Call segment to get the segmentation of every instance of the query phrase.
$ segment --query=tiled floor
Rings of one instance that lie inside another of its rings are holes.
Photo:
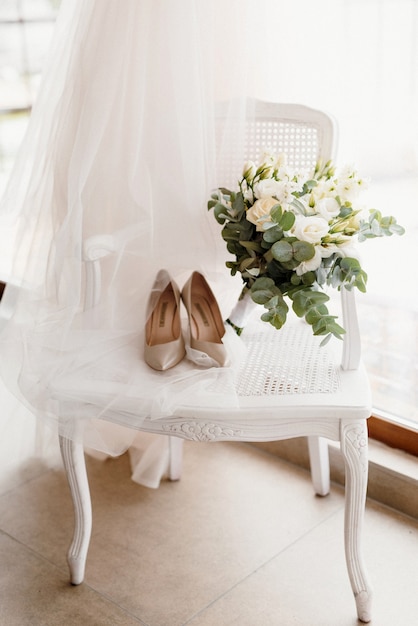
[[[94,526],[85,582],[77,588],[69,585],[65,554],[72,530],[72,511],[66,480],[61,468],[45,470],[0,496],[0,626],[99,626],[103,625],[196,626],[354,626],[357,622],[343,554],[343,491],[335,485],[327,498],[314,497],[308,473],[247,444],[186,444],[184,475],[180,483],[163,482],[159,490],[149,490],[132,483],[127,456],[102,462],[90,459],[88,463],[93,499]],[[368,502],[364,532],[365,555],[374,590],[374,626],[410,626],[418,623],[418,523],[372,502]]]

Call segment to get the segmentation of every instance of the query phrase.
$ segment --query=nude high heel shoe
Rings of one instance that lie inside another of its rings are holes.
[[[145,328],[145,336],[144,357],[147,364],[155,370],[163,371],[173,367],[185,357],[185,346],[181,330],[180,311],[180,292],[178,287],[166,270],[160,270],[154,283],[148,305],[150,311]]]
[[[218,304],[215,297],[203,275],[195,271],[191,276],[184,286],[182,292],[182,298],[188,314],[190,329],[190,347],[206,354],[214,360],[221,366],[225,366],[228,361],[226,350],[222,342],[222,338],[225,333],[225,328],[219,308]]]

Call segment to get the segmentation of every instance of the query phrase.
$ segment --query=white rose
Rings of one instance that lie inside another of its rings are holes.
[[[277,196],[281,193],[282,183],[273,179],[263,179],[257,183],[254,187],[254,194],[256,198],[260,199],[267,198],[273,196]]]
[[[315,246],[315,252],[314,256],[310,259],[306,261],[300,263],[296,268],[296,275],[300,276],[310,271],[314,271],[320,267],[322,259],[320,248],[320,246]]]
[[[247,211],[246,216],[248,221],[256,225],[256,231],[265,231],[263,224],[270,222],[270,212],[273,207],[278,204],[277,200],[272,197],[268,197],[257,200]]]
[[[307,216],[297,215],[294,225],[291,232],[296,237],[301,241],[305,241],[313,244],[320,243],[323,237],[328,234],[329,227],[328,223],[324,218],[316,216]]]
[[[340,206],[338,202],[335,198],[331,197],[327,197],[321,199],[316,203],[315,208],[318,214],[329,222],[332,218],[337,216],[340,212]]]

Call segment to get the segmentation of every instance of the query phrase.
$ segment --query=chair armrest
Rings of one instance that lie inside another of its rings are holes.
[[[92,308],[99,303],[101,289],[101,273],[100,260],[117,250],[117,239],[112,235],[102,234],[89,237],[83,241],[83,261],[85,262],[86,274],[84,309],[87,310]]]
[[[83,261],[95,261],[100,259],[115,251],[117,248],[117,243],[114,235],[102,234],[89,237],[83,241]]]
[[[361,341],[357,314],[354,290],[349,291],[343,287],[341,290],[341,298],[343,325],[346,331],[343,348],[341,365],[343,370],[354,370],[358,368],[361,356]]]

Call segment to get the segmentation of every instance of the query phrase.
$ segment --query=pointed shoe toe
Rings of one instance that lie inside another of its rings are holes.
[[[178,287],[165,270],[161,270],[158,274],[153,287],[148,305],[150,311],[145,328],[144,360],[152,368],[159,371],[163,371],[171,368],[178,364],[185,356],[185,345],[181,330],[180,309],[180,292]]]
[[[212,291],[203,275],[195,271],[191,276],[184,286],[182,292],[182,298],[188,314],[190,330],[190,347],[195,350],[205,353],[220,366],[224,366],[228,364],[228,355],[222,340],[225,333],[225,328],[217,301]]]

